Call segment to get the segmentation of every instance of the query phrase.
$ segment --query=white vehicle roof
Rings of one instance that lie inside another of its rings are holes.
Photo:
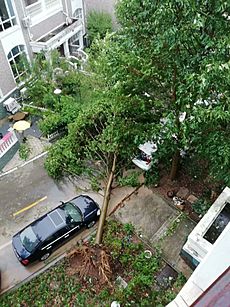
[[[152,154],[153,153],[157,151],[157,145],[155,143],[151,142],[146,142],[146,143],[139,145],[139,149],[145,153],[146,154],[151,156]]]

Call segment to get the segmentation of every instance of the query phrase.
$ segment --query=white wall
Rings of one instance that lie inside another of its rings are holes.
[[[210,250],[202,261],[195,270],[187,282],[177,296],[174,301],[166,306],[173,307],[178,307],[191,306],[200,295],[230,266],[230,224],[229,222],[224,230],[213,245],[211,250]]]
[[[11,49],[18,45],[24,45],[26,48],[26,43],[24,39],[24,37],[20,28],[21,27],[12,27],[11,31],[6,33],[8,34],[1,38],[1,40],[2,44],[6,57],[11,50]]]
[[[208,211],[201,220],[196,226],[190,234],[186,243],[183,248],[189,254],[198,261],[200,262],[213,247],[213,244],[212,244],[205,239],[204,236],[207,231],[224,207],[226,202],[230,202],[230,188],[226,187],[216,200],[212,205]]]

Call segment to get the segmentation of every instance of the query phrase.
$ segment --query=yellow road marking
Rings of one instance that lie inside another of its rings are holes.
[[[47,196],[44,196],[44,197],[38,200],[24,208],[20,210],[13,214],[14,217],[19,214],[33,207],[39,203],[45,200],[46,198],[47,200]]]

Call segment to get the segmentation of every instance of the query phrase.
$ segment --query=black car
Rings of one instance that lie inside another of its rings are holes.
[[[96,222],[100,214],[100,208],[96,202],[88,196],[81,195],[67,202],[62,204],[53,210],[38,219],[13,236],[12,242],[14,251],[18,259],[24,266],[36,260],[45,260],[51,255],[52,251],[64,243],[71,237],[75,235],[82,227],[92,227]]]

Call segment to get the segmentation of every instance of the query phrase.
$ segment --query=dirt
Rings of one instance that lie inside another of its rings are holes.
[[[217,184],[212,184],[204,181],[197,178],[193,178],[192,176],[187,175],[183,169],[181,169],[178,174],[177,179],[173,181],[170,180],[169,175],[166,171],[162,170],[160,172],[160,181],[157,187],[153,187],[153,191],[159,194],[169,201],[173,206],[173,202],[168,195],[169,195],[169,192],[173,192],[173,195],[176,195],[180,188],[184,188],[188,189],[190,195],[192,194],[198,198],[203,197],[209,190],[210,194],[209,201],[213,203],[217,197],[219,193]],[[192,204],[185,200],[184,205],[183,211],[191,218],[197,223],[201,217],[197,213],[193,211]]]
[[[116,282],[115,282],[118,276],[122,277],[127,283],[132,277],[127,274],[126,270],[119,261],[119,257],[113,259],[107,247],[100,245],[92,245],[87,242],[80,246],[76,247],[70,251],[67,257],[67,266],[66,273],[71,276],[75,275],[75,277],[80,279],[83,288],[90,288],[96,294],[100,293],[101,290],[107,286],[110,288],[111,293],[113,292]],[[137,244],[141,242],[139,238],[135,235],[131,235],[133,236],[129,236],[129,243]],[[118,237],[123,237],[121,232],[120,234],[119,232]],[[57,285],[52,285],[53,288]]]

